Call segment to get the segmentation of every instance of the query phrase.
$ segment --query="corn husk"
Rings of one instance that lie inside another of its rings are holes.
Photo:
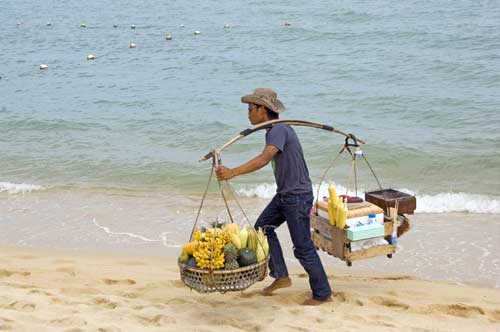
[[[231,242],[237,250],[241,249],[242,247],[241,239],[240,238],[239,234],[233,233],[231,233],[230,236],[230,240]]]
[[[265,260],[266,256],[264,252],[263,247],[259,245],[256,251],[257,260],[259,263]]]
[[[238,225],[234,223],[230,223],[226,225],[225,228],[226,231],[232,234],[239,234],[240,230]]]
[[[256,229],[252,229],[248,231],[248,240],[247,247],[255,252],[256,252],[257,246],[257,234],[255,230]]]
[[[241,248],[245,248],[247,247],[248,237],[248,229],[247,231],[246,227],[242,227],[244,228],[239,232],[239,236],[241,243]]]

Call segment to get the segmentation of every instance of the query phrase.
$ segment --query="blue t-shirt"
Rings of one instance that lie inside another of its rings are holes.
[[[307,166],[304,158],[303,151],[297,136],[293,128],[286,124],[278,123],[268,130],[265,137],[266,141],[266,145],[272,145],[279,149],[273,160],[273,166],[275,178],[277,186],[277,193],[281,194],[285,194],[289,193],[294,194],[307,193],[312,192],[312,187]]]

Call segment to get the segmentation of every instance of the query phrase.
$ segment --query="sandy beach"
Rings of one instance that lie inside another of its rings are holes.
[[[406,275],[386,275],[345,268],[327,268],[328,276],[335,293],[334,301],[318,307],[305,307],[299,304],[310,296],[306,275],[298,266],[292,269],[293,286],[268,297],[262,296],[259,291],[272,280],[268,278],[245,291],[223,294],[200,294],[185,287],[180,279],[175,257],[170,258],[150,256],[146,257],[126,255],[83,254],[2,247],[0,251],[0,331],[252,331],[391,331],[500,331],[500,290],[426,280]]]

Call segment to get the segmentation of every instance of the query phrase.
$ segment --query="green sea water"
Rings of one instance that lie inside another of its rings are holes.
[[[282,118],[308,120],[333,126],[368,141],[363,149],[384,186],[407,189],[431,197],[452,193],[475,195],[500,209],[500,94],[500,37],[499,33],[500,9],[495,1],[383,1],[379,2],[351,1],[218,2],[94,1],[6,1],[0,4],[2,47],[0,58],[0,182],[5,192],[8,184],[30,184],[44,187],[103,188],[174,191],[186,195],[201,193],[210,170],[210,162],[198,163],[201,157],[249,126],[246,108],[239,99],[257,86],[273,87],[287,108]],[[307,159],[313,182],[317,183],[343,144],[342,136],[311,128],[297,128]],[[263,135],[262,131],[238,142],[223,154],[223,164],[235,167],[263,150]],[[256,186],[273,183],[272,171],[267,168],[262,171],[236,179],[233,185],[257,195]],[[341,158],[328,177],[349,188],[350,164],[349,158]],[[359,164],[359,187],[367,189],[378,188],[366,165]],[[95,61],[86,61],[87,54],[95,54]],[[49,65],[47,70],[38,69],[41,63]],[[174,36],[172,41],[165,41],[166,34]],[[133,49],[127,47],[132,41],[138,45]]]

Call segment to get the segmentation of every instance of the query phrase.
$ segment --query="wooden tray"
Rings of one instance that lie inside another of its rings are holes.
[[[365,193],[365,200],[374,204],[380,207],[387,213],[387,209],[390,207],[395,207],[396,199],[399,203],[398,214],[413,214],[416,207],[416,200],[415,196],[410,195],[394,189],[382,189],[384,190],[373,191]]]

